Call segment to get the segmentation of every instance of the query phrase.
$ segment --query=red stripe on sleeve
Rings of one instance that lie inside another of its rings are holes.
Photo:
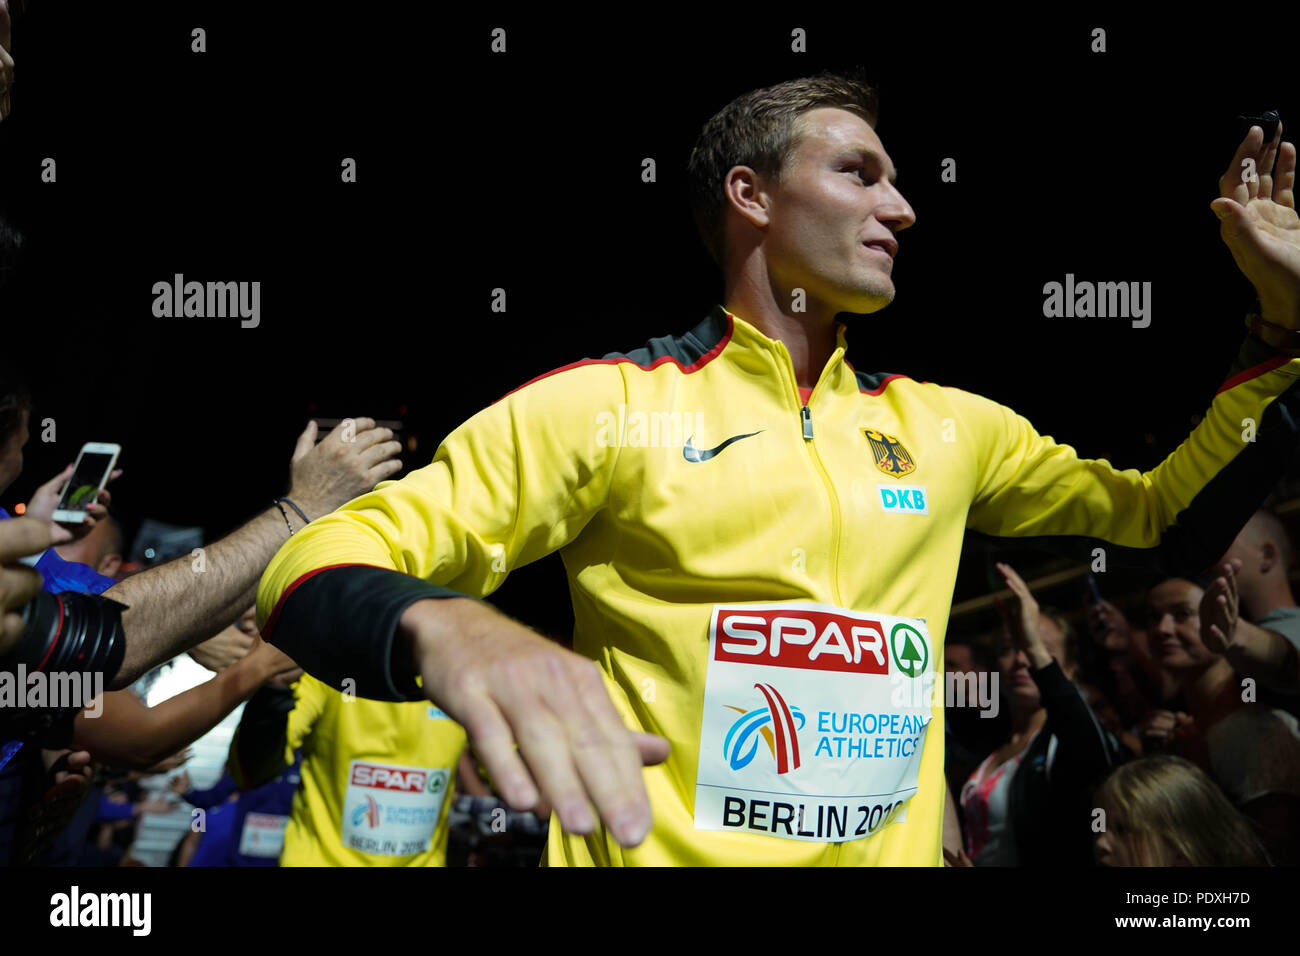
[[[1247,369],[1225,381],[1215,393],[1217,395],[1231,388],[1276,369],[1287,363],[1291,360],[1289,356],[1281,355]]]

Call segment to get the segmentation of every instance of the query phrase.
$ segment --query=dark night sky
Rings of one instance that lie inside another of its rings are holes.
[[[423,6],[387,22],[317,5],[276,16],[215,3],[121,9],[41,3],[15,31],[15,114],[0,126],[0,205],[30,240],[20,273],[0,295],[4,348],[31,376],[38,419],[55,418],[59,441],[43,446],[34,428],[25,471],[0,502],[11,509],[92,440],[121,442],[126,476],[114,486],[115,505],[129,526],[146,515],[223,534],[284,492],[291,446],[309,415],[395,417],[400,405],[419,444],[406,466],[424,465],[443,433],[501,395],[544,370],[692,327],[721,295],[720,280],[695,235],[684,198],[684,161],[703,121],[737,93],[830,66],[864,65],[881,92],[880,134],[919,222],[900,236],[895,303],[854,323],[849,356],[858,369],[889,371],[977,391],[1017,409],[1046,434],[1124,467],[1150,468],[1171,451],[1209,401],[1233,356],[1253,294],[1222,243],[1208,205],[1238,141],[1236,114],[1274,109],[1300,118],[1289,34],[1240,40],[1250,57],[1230,59],[1218,23],[1160,27],[1074,16],[1025,23],[984,13],[957,19],[915,5],[915,20],[856,9],[772,21],[756,15],[713,23],[639,8],[622,18],[446,17]],[[179,272],[199,280],[261,280],[262,325],[153,318],[151,285]],[[1154,322],[1141,330],[1122,320],[1049,320],[1042,316],[1042,285],[1070,274],[1095,281],[1151,281]],[[555,562],[506,587],[507,601],[568,602]],[[790,53],[791,28],[807,29],[811,53]],[[1092,27],[1107,28],[1109,53],[1088,52]],[[357,158],[359,183],[339,183],[339,161]],[[489,31],[507,28],[508,54],[489,53]],[[191,27],[206,27],[209,53],[190,53]],[[39,182],[42,157],[57,158],[58,183]],[[507,289],[508,313],[489,311],[492,288]],[[658,183],[641,182],[641,159],[657,159]],[[957,159],[957,182],[939,181],[943,158]]]

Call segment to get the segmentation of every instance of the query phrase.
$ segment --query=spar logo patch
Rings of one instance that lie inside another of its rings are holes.
[[[877,468],[885,474],[895,478],[901,478],[916,470],[916,461],[897,436],[888,435],[874,429],[864,428],[863,433],[867,440]]]

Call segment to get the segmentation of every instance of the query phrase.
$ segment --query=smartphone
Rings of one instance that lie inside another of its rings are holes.
[[[71,523],[82,523],[86,520],[88,506],[95,503],[114,468],[121,450],[120,445],[113,443],[88,442],[83,445],[70,478],[53,515],[54,522]]]
[[[1101,604],[1103,600],[1093,573],[1090,571],[1086,574],[1087,590],[1086,596],[1090,604]]]

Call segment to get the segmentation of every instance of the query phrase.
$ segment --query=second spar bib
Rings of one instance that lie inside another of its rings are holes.
[[[711,622],[694,815],[696,829],[754,833],[813,842],[842,842],[871,836],[888,824],[905,818],[906,801],[915,794],[925,735],[932,716],[933,651],[924,620],[861,612],[810,602],[714,606]]]
[[[279,858],[283,849],[285,833],[289,819],[287,815],[270,814],[251,812],[246,815],[240,838],[238,853],[242,855],[259,858]]]
[[[360,852],[383,856],[408,856],[429,851],[450,780],[450,769],[409,767],[354,760],[349,765],[347,790],[344,797],[340,839],[345,847]]]

